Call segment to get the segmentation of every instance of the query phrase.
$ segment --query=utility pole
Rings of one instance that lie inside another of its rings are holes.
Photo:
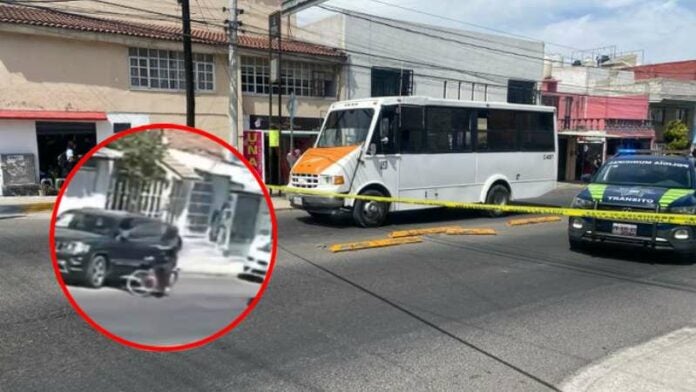
[[[229,47],[228,56],[229,78],[229,88],[230,92],[229,99],[230,140],[231,145],[238,150],[240,150],[238,122],[239,120],[238,106],[239,102],[238,87],[238,60],[237,56],[238,30],[240,24],[237,16],[243,12],[237,8],[237,0],[229,0],[229,4],[230,20],[228,20],[228,35]]]
[[[195,127],[195,102],[194,81],[191,36],[191,30],[190,11],[189,0],[180,0],[182,7],[183,31],[184,57],[185,78],[186,96],[186,111],[187,125],[191,127]]]

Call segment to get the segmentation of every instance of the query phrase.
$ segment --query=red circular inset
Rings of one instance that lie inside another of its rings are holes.
[[[81,317],[96,330],[111,339],[124,345],[141,350],[166,352],[192,349],[209,343],[223,336],[237,326],[251,313],[266,290],[275,266],[277,251],[277,222],[270,195],[262,180],[256,171],[236,149],[220,138],[202,130],[178,124],[162,123],[155,123],[119,132],[100,142],[80,159],[68,175],[58,194],[51,218],[49,237],[50,252],[55,275],[62,290],[72,306]],[[232,153],[252,174],[260,186],[265,200],[268,206],[272,229],[272,244],[270,262],[268,271],[257,293],[244,310],[233,319],[231,323],[209,336],[195,341],[183,344],[157,346],[130,341],[111,332],[97,323],[81,308],[68,289],[59,269],[55,244],[55,227],[58,210],[63,196],[74,176],[79,170],[97,151],[118,139],[134,133],[145,131],[154,129],[161,130],[174,129],[194,133],[214,141]]]

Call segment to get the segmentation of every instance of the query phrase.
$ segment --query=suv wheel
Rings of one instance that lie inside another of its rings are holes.
[[[105,282],[108,270],[108,262],[105,256],[99,255],[95,255],[88,263],[85,269],[84,274],[83,282],[86,286],[94,288],[98,288],[102,286]]]

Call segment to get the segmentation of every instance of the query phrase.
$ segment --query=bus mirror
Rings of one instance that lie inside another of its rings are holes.
[[[371,155],[376,155],[377,147],[375,143],[371,143],[369,146],[368,154]]]

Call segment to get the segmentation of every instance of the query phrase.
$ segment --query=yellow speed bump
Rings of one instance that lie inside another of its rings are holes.
[[[558,216],[545,216],[547,217],[526,218],[518,219],[514,219],[508,220],[507,225],[510,226],[516,226],[542,223],[557,222],[562,220],[562,218]]]
[[[394,246],[404,244],[419,243],[423,241],[420,237],[412,237],[396,238],[389,238],[383,239],[362,241],[350,243],[338,244],[331,245],[329,248],[330,251],[335,253],[338,252],[367,249]]]
[[[389,238],[401,238],[413,236],[436,234],[461,235],[494,235],[496,234],[495,230],[487,228],[465,228],[458,226],[445,226],[441,227],[428,228],[394,231],[389,234]]]

